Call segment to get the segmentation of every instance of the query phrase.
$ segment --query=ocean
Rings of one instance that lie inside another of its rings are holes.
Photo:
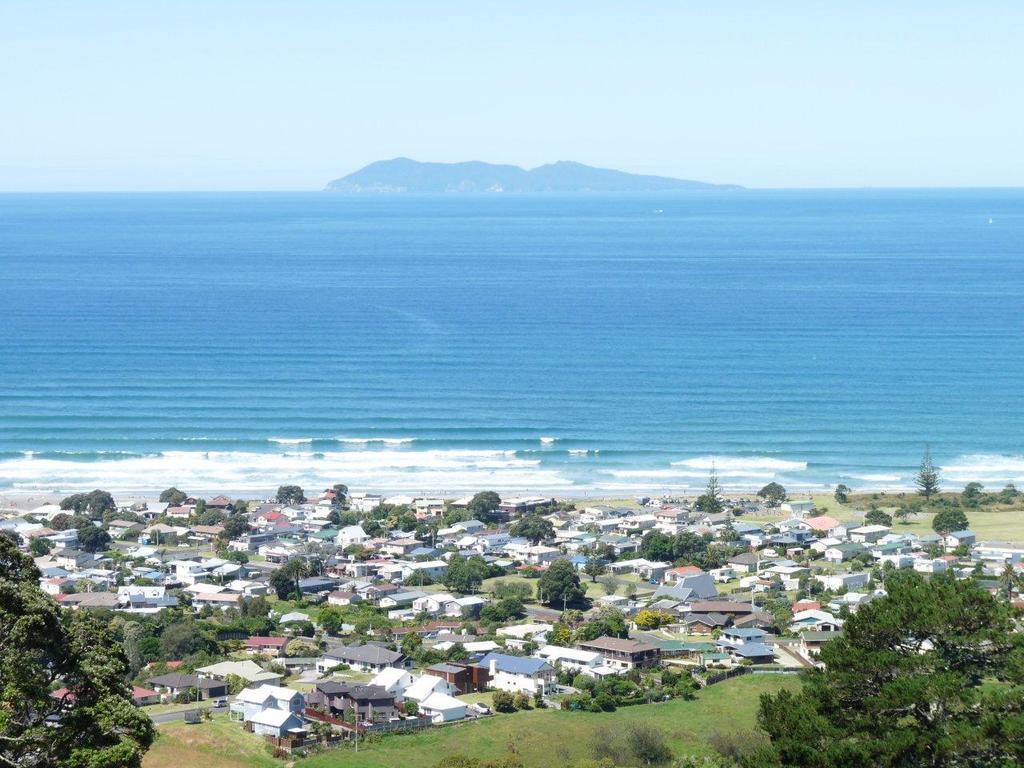
[[[59,492],[93,488],[142,493],[174,484],[187,490],[260,494],[290,481],[315,490],[340,481],[357,490],[458,494],[490,488],[506,494],[632,495],[693,492],[702,488],[713,465],[727,490],[754,490],[773,479],[792,489],[906,487],[927,444],[950,488],[975,479],[993,487],[1024,478],[1024,190],[704,192],[645,195],[348,196],[325,193],[0,195],[0,490]]]

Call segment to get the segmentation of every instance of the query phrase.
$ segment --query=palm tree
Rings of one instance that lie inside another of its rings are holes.
[[[301,595],[300,580],[308,574],[308,565],[304,559],[300,558],[294,558],[283,565],[281,570],[290,579],[294,582],[295,588],[296,600],[301,599]]]
[[[1008,562],[1005,566],[999,577],[999,581],[1005,592],[1007,600],[1010,599],[1013,591],[1020,591],[1024,577],[1018,573],[1012,564]]]

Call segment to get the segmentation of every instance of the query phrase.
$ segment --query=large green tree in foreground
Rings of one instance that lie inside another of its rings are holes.
[[[945,575],[927,581],[914,571],[897,571],[886,580],[887,596],[864,605],[845,625],[843,636],[825,645],[820,656],[826,669],[808,672],[801,691],[762,696],[758,721],[771,738],[771,747],[747,759],[748,765],[826,768],[892,768],[974,766],[1020,766],[1024,761],[1024,649],[1021,634],[1016,634],[1010,607],[968,581]]]
[[[39,570],[5,537],[0,537],[0,766],[24,768],[132,768],[141,765],[142,756],[155,737],[151,719],[134,705],[127,680],[128,664],[121,646],[110,631],[87,613],[63,610],[38,588]],[[51,688],[59,685],[67,691],[60,697],[51,696]]]

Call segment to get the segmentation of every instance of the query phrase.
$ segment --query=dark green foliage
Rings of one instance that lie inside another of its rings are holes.
[[[38,588],[39,573],[30,559],[20,553],[5,537],[0,537],[0,732],[0,764],[22,768],[137,768],[155,736],[155,729],[148,716],[135,707],[128,682],[129,667],[116,636],[88,612],[64,611]],[[59,699],[50,695],[51,686],[65,686],[71,694]]]
[[[87,552],[99,552],[105,550],[111,542],[111,538],[107,532],[92,523],[78,528],[78,548]]]
[[[721,500],[722,496],[721,488],[719,484],[716,471],[713,468],[709,475],[707,486],[704,493],[696,499],[694,506],[698,511],[707,514],[717,514],[723,511],[724,507]]]
[[[947,508],[937,512],[932,521],[932,526],[933,530],[939,533],[947,533],[964,530],[969,528],[969,522],[967,516],[961,509],[955,508]]]
[[[494,623],[502,623],[523,617],[523,605],[521,601],[515,598],[505,598],[483,606],[480,612],[480,618],[484,621]]]
[[[893,518],[882,510],[877,508],[873,508],[866,513],[864,519],[865,524],[875,525],[892,526]]]
[[[501,713],[507,713],[516,711],[514,695],[507,691],[501,690],[497,690],[493,692],[492,700],[495,711]]]
[[[581,586],[579,577],[572,563],[564,559],[558,559],[551,563],[538,580],[537,595],[539,600],[549,605],[561,607],[580,604],[584,600],[585,592]]]
[[[278,488],[276,495],[276,501],[280,504],[302,504],[306,499],[303,489],[297,485],[283,485]]]
[[[807,672],[801,692],[762,696],[759,723],[773,741],[770,747],[744,764],[823,768],[998,766],[1019,765],[1024,758],[1024,643],[1014,631],[1010,608],[969,581],[942,574],[927,580],[911,570],[893,571],[886,582],[887,596],[864,605],[846,623],[843,636],[827,644],[820,653],[826,669]]]
[[[964,506],[971,507],[977,507],[984,498],[984,486],[978,482],[970,482],[965,487],[961,494],[961,502]]]
[[[494,514],[497,510],[501,502],[500,496],[495,491],[483,491],[474,495],[467,506],[467,510],[472,517],[483,522],[489,522],[494,519]]]
[[[511,535],[528,539],[534,544],[553,538],[555,534],[554,527],[550,521],[538,515],[529,514],[523,516],[511,525],[509,530]]]
[[[780,484],[776,482],[771,482],[758,491],[757,496],[765,501],[769,507],[777,507],[786,500],[787,496],[785,488]]]
[[[31,540],[30,549],[32,555],[37,557],[46,555],[52,550],[53,544],[48,539],[41,537],[37,537]]]
[[[175,487],[171,487],[161,492],[159,499],[160,502],[169,504],[171,506],[181,506],[188,498],[187,494]]]
[[[112,495],[106,491],[96,490],[88,493],[74,494],[63,499],[60,503],[60,508],[64,510],[70,510],[78,514],[85,514],[92,518],[100,518],[106,511],[114,511],[116,507]]]
[[[469,558],[465,558],[454,554],[449,561],[448,567],[442,579],[442,583],[450,590],[462,593],[472,593],[478,591],[483,580],[488,574],[488,567],[485,561],[480,557],[475,555]]]
[[[834,494],[835,500],[840,503],[847,503],[849,499],[849,494],[851,493],[851,489],[846,485],[841,483],[837,485]]]

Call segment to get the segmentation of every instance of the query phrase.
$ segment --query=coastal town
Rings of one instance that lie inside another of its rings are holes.
[[[855,494],[841,485],[830,496],[793,496],[775,482],[746,497],[724,493],[712,471],[706,492],[696,499],[638,498],[596,503],[550,497],[505,497],[489,490],[461,498],[379,495],[338,486],[312,491],[284,484],[271,499],[200,497],[172,487],[150,498],[121,499],[104,491],[69,495],[58,502],[2,511],[0,532],[33,559],[41,591],[68,610],[89,612],[114,627],[129,663],[134,702],[161,728],[228,728],[280,760],[328,753],[338,758],[391,741],[401,749],[403,735],[468,722],[496,721],[527,710],[593,713],[697,699],[706,691],[744,677],[781,682],[821,666],[820,654],[860,609],[885,595],[885,577],[896,570],[971,579],[994,596],[1020,607],[1024,578],[1024,544],[979,537],[969,526],[970,510],[1021,503],[1013,485],[991,494],[975,482],[926,511],[915,494]],[[73,695],[57,680],[50,695],[57,701]]]

